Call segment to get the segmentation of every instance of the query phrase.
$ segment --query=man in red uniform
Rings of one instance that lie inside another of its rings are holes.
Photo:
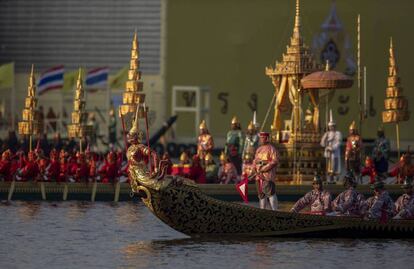
[[[369,176],[370,178],[369,180],[369,184],[374,184],[376,179],[377,173],[374,162],[373,162],[372,158],[368,156],[365,161],[365,165],[362,170],[361,172],[361,176]]]
[[[116,153],[112,152],[108,152],[106,160],[105,163],[100,169],[98,173],[100,174],[102,179],[102,183],[114,183],[118,181],[119,173],[118,175],[119,168],[117,164],[117,158]]]
[[[76,182],[87,182],[89,177],[89,166],[86,161],[85,159],[85,155],[83,153],[77,152],[76,156],[76,160],[77,160],[76,164],[72,165],[71,170],[71,174]]]
[[[12,181],[13,174],[11,173],[12,171],[11,150],[7,150],[2,153],[2,157],[0,163],[0,179],[4,181]]]
[[[200,159],[198,155],[194,155],[193,157],[192,164],[190,170],[190,179],[194,180],[196,183],[201,184],[205,184],[206,182],[205,172],[203,168],[200,163]]]
[[[59,175],[57,179],[57,182],[67,182],[70,174],[69,168],[70,169],[69,165],[67,161],[67,153],[62,149],[59,154]]]
[[[60,165],[57,151],[53,149],[50,153],[50,160],[49,164],[46,169],[45,174],[43,178],[47,181],[58,181],[60,170]]]
[[[17,172],[16,179],[22,181],[37,180],[39,175],[39,169],[38,165],[36,161],[36,155],[34,151],[30,151],[28,154],[28,158],[25,162],[24,166]]]

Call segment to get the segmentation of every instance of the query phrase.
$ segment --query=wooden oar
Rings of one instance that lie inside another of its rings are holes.
[[[44,182],[40,182],[40,188],[41,192],[42,200],[46,200],[46,194]]]
[[[118,202],[119,201],[120,191],[120,182],[118,181],[115,186],[115,189],[114,202]]]
[[[96,179],[93,183],[92,191],[91,196],[91,202],[95,202],[97,188],[97,184]]]
[[[14,179],[10,185],[8,196],[8,201],[11,201],[15,188],[15,181]]]
[[[68,184],[66,183],[64,183],[63,196],[63,201],[66,201],[67,200],[68,192]]]

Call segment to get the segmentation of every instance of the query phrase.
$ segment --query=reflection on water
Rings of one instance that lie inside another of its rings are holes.
[[[414,240],[388,240],[265,238],[190,238],[171,229],[157,219],[140,203],[127,202],[118,204],[79,202],[13,202],[9,204],[0,202],[0,268],[166,268],[324,268],[376,268],[380,267],[409,268],[414,261]]]

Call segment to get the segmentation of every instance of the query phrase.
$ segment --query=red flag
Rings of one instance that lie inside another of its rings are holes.
[[[248,203],[248,180],[249,179],[245,178],[240,183],[236,184],[236,188],[244,202],[247,203]]]

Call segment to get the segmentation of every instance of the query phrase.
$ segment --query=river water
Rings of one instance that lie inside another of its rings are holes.
[[[192,239],[171,229],[156,218],[139,202],[121,202],[116,205],[103,202],[21,202],[15,201],[10,204],[0,203],[0,268],[155,268],[336,268],[414,268],[414,240],[370,240],[348,239],[278,239],[270,238],[249,240],[237,239],[226,240],[214,239],[209,240]]]

